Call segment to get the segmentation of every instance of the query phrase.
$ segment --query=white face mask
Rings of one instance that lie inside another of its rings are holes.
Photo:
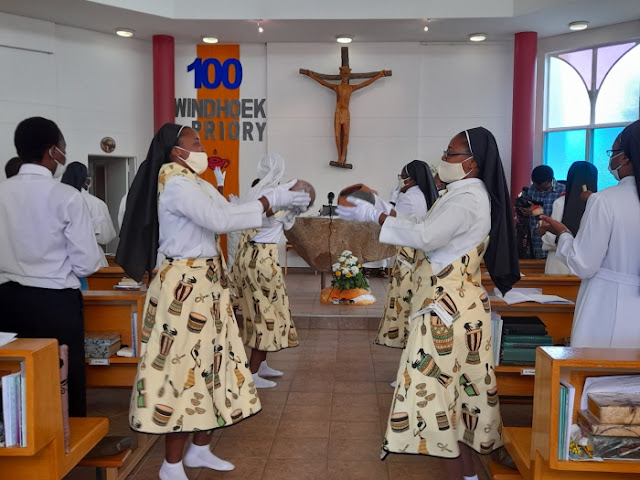
[[[185,159],[180,157],[195,173],[199,175],[206,171],[208,164],[208,157],[206,152],[192,152],[178,146],[175,147],[188,153],[188,157]]]
[[[619,165],[616,169],[612,169],[611,165],[611,161],[618,156],[623,154],[625,152],[621,152],[611,157],[610,160],[608,167],[609,172],[611,173],[616,180],[616,181],[620,181],[620,178],[618,170],[623,165]]]
[[[64,173],[66,169],[66,163],[64,164],[61,163],[53,157],[53,153],[51,149],[50,149],[49,153],[50,157],[54,160],[56,164],[56,168],[54,172],[53,173],[53,178],[57,178],[61,177]],[[59,152],[65,159],[66,161],[66,154],[61,151],[57,146],[53,146],[52,149],[53,148]]]
[[[461,180],[465,178],[470,174],[472,170],[468,172],[464,172],[463,164],[474,157],[471,156],[459,163],[451,163],[441,160],[438,166],[438,173],[440,178],[442,182],[446,183],[450,183]]]
[[[405,182],[410,179],[406,178],[408,179],[403,178],[399,178],[398,180],[397,189],[400,190],[404,189],[407,186]]]

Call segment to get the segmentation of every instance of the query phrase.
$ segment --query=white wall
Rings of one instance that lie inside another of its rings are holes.
[[[86,163],[90,154],[103,154],[98,143],[104,136],[112,136],[116,141],[117,147],[113,154],[119,156],[137,157],[139,164],[144,158],[153,132],[152,75],[152,48],[149,42],[118,37],[75,28],[61,26],[0,13],[0,38],[14,38],[13,46],[34,48],[41,40],[51,54],[4,47],[0,47],[0,162],[1,169],[0,178],[4,178],[4,165],[9,158],[16,155],[12,136],[19,121],[31,116],[42,116],[54,120],[62,130],[67,143],[68,160]],[[33,37],[29,36],[30,21],[34,28]]]
[[[555,36],[543,38],[538,40],[536,99],[536,122],[534,148],[534,164],[538,165],[543,163],[543,132],[546,58],[546,56],[551,53],[583,49],[604,44],[621,43],[630,40],[636,40],[640,38],[640,20],[618,24]]]
[[[324,73],[337,73],[340,60],[340,46],[328,44],[268,44],[267,49],[267,96],[269,104],[268,131],[269,151],[282,153],[287,161],[287,176],[307,179],[315,185],[319,205],[331,190],[337,194],[346,185],[363,182],[378,190],[386,198],[397,181],[396,175],[404,165],[414,159],[420,159],[436,165],[451,138],[464,129],[482,125],[493,131],[498,141],[508,176],[510,169],[512,82],[512,48],[511,44],[478,45],[442,45],[424,46],[406,43],[350,44],[350,63],[354,72],[391,69],[394,76],[381,79],[362,90],[355,92],[351,100],[351,131],[347,161],[353,164],[353,171],[329,166],[329,161],[337,160],[333,129],[336,94],[297,72],[301,67]]]

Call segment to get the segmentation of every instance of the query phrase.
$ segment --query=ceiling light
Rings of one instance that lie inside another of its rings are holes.
[[[349,35],[339,35],[337,36],[336,37],[336,41],[339,43],[347,44],[352,42],[353,41],[353,37]]]
[[[588,26],[588,22],[586,21],[575,21],[568,24],[570,30],[574,31],[578,31],[586,29]]]
[[[118,36],[125,37],[132,37],[134,34],[134,30],[126,28],[118,28],[116,29],[116,33]]]
[[[473,42],[478,42],[485,41],[487,37],[487,35],[483,33],[474,33],[469,35],[469,40]]]
[[[214,44],[218,43],[219,39],[217,37],[211,36],[202,36],[201,38],[203,43],[210,44]]]
[[[425,25],[423,30],[426,32],[429,30],[429,26],[427,25]]]
[[[426,33],[429,29],[430,19],[426,18],[428,19],[425,19],[425,23],[426,22],[423,29]]]
[[[257,23],[257,28],[259,33],[263,33],[264,32],[264,28],[262,27],[260,23],[262,21],[258,20]]]

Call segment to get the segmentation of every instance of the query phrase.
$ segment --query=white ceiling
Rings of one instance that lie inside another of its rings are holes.
[[[40,19],[60,24],[112,34],[117,26],[135,29],[137,39],[150,40],[153,34],[166,34],[174,36],[177,43],[198,43],[201,35],[215,35],[224,43],[303,42],[334,42],[336,34],[352,34],[356,42],[454,42],[467,41],[469,33],[480,32],[487,33],[490,41],[511,40],[516,32],[535,31],[542,37],[568,33],[568,22],[586,19],[592,28],[640,19],[640,0],[515,0],[510,5],[510,15],[484,19],[482,14],[474,11],[475,18],[459,18],[464,3],[470,1],[477,5],[478,0],[450,0],[449,18],[436,18],[431,21],[429,32],[423,32],[424,19],[371,19],[374,15],[363,9],[361,19],[356,18],[347,20],[317,20],[317,12],[307,18],[279,20],[271,19],[263,21],[264,33],[257,33],[256,20],[223,20],[219,19],[199,20],[177,19],[129,10],[95,2],[127,3],[122,0],[0,0],[0,12]],[[196,0],[171,0],[186,5]],[[142,0],[129,0],[130,4],[145,4]],[[532,12],[520,15],[512,12]],[[153,0],[165,3],[169,0]],[[640,37],[640,21],[637,32]],[[295,0],[301,2],[312,0]]]

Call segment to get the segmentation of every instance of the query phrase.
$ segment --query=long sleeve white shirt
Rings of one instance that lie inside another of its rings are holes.
[[[384,243],[415,248],[428,253],[433,270],[437,274],[445,267],[480,244],[489,235],[491,224],[490,199],[484,183],[479,179],[466,179],[449,184],[446,193],[436,202],[425,216],[417,217],[387,217],[381,230],[379,241]]]
[[[428,209],[426,200],[424,195],[418,186],[414,186],[399,195],[395,208],[398,215],[409,217],[420,217],[426,215]]]
[[[545,273],[553,275],[572,275],[571,270],[556,257],[556,235],[550,232],[546,232],[542,237],[542,249],[548,252],[545,267]],[[563,216],[565,205],[565,201],[566,197],[563,195],[554,201],[551,216],[553,219],[561,222]]]
[[[192,258],[204,258],[218,255],[215,235],[248,228],[259,228],[262,223],[263,206],[258,200],[244,204],[234,205],[230,203],[209,183],[197,177],[198,185],[183,176],[174,176],[168,180],[158,202],[159,234],[159,252],[166,257],[175,259]]]
[[[0,184],[0,284],[13,281],[22,285],[53,289],[80,288],[78,277],[85,277],[93,273],[99,268],[102,257],[102,253],[96,241],[88,208],[77,190],[53,179],[50,171],[42,165],[29,163],[22,165],[18,174]]]
[[[277,244],[281,237],[284,230],[290,230],[293,226],[295,222],[295,215],[290,212],[282,212],[281,214],[277,214],[269,217],[264,217],[262,227],[258,233],[252,238],[250,240],[256,243]]]
[[[582,279],[575,310],[570,346],[581,347],[637,348],[640,343],[640,330],[637,319],[640,308],[640,250],[637,245],[640,234],[640,205],[634,177],[630,176],[622,179],[617,186],[605,189],[590,196],[576,237],[566,234],[559,235],[556,256]]]
[[[89,210],[96,239],[99,244],[105,245],[112,241],[116,236],[116,232],[110,214],[108,207],[105,202],[82,189],[81,191],[82,197],[85,201]]]

